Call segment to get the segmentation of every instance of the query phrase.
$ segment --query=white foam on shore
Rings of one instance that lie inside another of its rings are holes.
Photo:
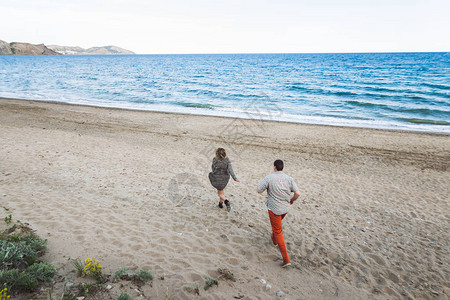
[[[279,110],[258,109],[258,107],[240,108],[234,108],[216,107],[213,109],[207,108],[187,107],[178,105],[162,104],[139,103],[112,101],[95,99],[67,99],[61,98],[57,100],[36,94],[21,94],[0,92],[0,97],[28,100],[33,101],[42,101],[78,105],[82,105],[98,107],[158,112],[184,114],[211,116],[246,119],[261,121],[266,121],[287,122],[303,124],[337,126],[374,129],[395,130],[450,134],[450,126],[441,125],[419,124],[411,124],[393,121],[352,119],[333,117],[289,114]]]

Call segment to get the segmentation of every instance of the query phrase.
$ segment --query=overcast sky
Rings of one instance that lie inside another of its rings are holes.
[[[328,52],[387,52],[410,51],[450,51],[450,0],[444,0],[285,0],[229,0],[223,1],[203,0],[21,0],[0,0],[0,40],[84,47],[114,45],[128,49],[140,54],[179,53],[305,53]]]

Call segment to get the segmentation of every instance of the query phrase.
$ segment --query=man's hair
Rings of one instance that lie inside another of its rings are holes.
[[[277,171],[282,171],[284,167],[284,165],[283,161],[278,159],[279,160],[275,160],[274,165],[276,167]]]

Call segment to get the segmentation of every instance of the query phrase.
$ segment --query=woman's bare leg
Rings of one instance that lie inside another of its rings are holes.
[[[220,199],[219,202],[222,203],[226,200],[226,198],[224,194],[224,190],[218,190],[218,194]]]

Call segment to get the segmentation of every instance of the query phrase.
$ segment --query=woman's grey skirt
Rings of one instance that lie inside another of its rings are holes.
[[[217,174],[215,175],[211,172],[210,172],[208,177],[213,187],[214,187],[218,190],[223,190],[229,182],[230,176],[229,174],[223,175],[225,174]]]

